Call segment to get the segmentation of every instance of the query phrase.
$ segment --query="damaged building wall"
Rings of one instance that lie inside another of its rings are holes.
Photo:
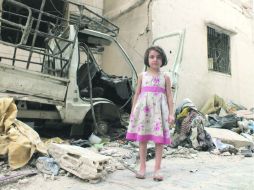
[[[214,94],[221,96],[226,99],[230,99],[247,107],[254,106],[253,98],[254,92],[254,88],[250,80],[253,75],[254,67],[252,63],[254,46],[252,39],[252,30],[251,26],[253,21],[252,17],[244,12],[241,6],[234,4],[230,1],[224,1],[218,0],[212,1],[206,0],[204,1],[200,0],[190,2],[186,0],[172,1],[163,0],[159,1],[155,1],[153,5],[153,25],[152,29],[154,38],[170,31],[185,28],[186,32],[183,60],[180,73],[180,84],[178,101],[186,97],[191,98],[196,104],[200,106],[204,103],[206,99]],[[224,32],[230,36],[230,56],[231,74],[225,74],[208,70],[207,33],[207,25],[212,27],[219,28]]]
[[[160,0],[149,1],[147,0],[142,5],[124,14],[118,13],[119,17],[114,18],[114,22],[120,27],[120,37],[128,41],[130,47],[133,47],[132,51],[126,48],[132,59],[136,57],[140,58],[135,64],[137,71],[141,72],[143,68],[142,59],[134,53],[134,48],[142,55],[147,46],[151,44],[152,40],[160,36],[165,35],[171,32],[185,29],[186,31],[182,63],[180,69],[179,88],[176,105],[183,99],[187,97],[193,100],[198,107],[201,107],[208,98],[214,94],[217,94],[225,99],[230,99],[249,108],[254,106],[254,87],[251,82],[253,77],[254,67],[252,63],[254,56],[253,52],[254,48],[253,37],[253,19],[250,12],[252,1],[242,0],[241,2],[232,0],[199,0],[195,1],[181,0],[176,1]],[[230,74],[226,74],[209,70],[208,65],[208,57],[207,26],[211,26],[228,35],[230,39],[229,46]],[[113,10],[122,10],[118,7],[124,7],[127,2],[123,1],[119,2],[110,2],[104,1],[105,15],[114,15]],[[152,23],[152,28],[149,27],[149,23]],[[142,32],[145,35],[141,36]]]
[[[148,15],[151,13],[147,10],[150,4],[150,1],[142,0],[132,0],[128,1],[120,0],[122,1],[114,0],[108,1],[104,0],[104,16],[110,20],[120,28],[120,31],[117,39],[121,44],[124,48],[130,57],[130,59],[134,62],[136,70],[139,72],[143,69],[143,55],[145,50],[149,44],[150,31],[149,26],[150,18]],[[116,68],[116,64],[110,64],[105,70],[111,70]]]

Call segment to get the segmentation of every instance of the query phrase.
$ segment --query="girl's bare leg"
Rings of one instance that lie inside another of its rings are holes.
[[[162,155],[163,151],[163,144],[156,144],[155,151],[155,169],[154,167],[155,172],[159,170],[160,170],[161,166]]]
[[[143,175],[145,174],[146,168],[146,164],[147,148],[147,142],[141,142],[139,143],[139,147],[140,163],[140,168],[139,173]]]
[[[154,176],[154,180],[158,180],[159,181],[163,180],[163,178],[161,174],[160,173],[161,164],[163,149],[163,144],[156,144],[155,151],[155,161]]]

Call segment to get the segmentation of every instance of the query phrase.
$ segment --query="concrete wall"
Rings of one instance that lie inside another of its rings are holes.
[[[162,35],[178,30],[186,30],[183,58],[180,70],[179,89],[176,105],[184,98],[188,97],[200,108],[211,95],[216,94],[224,98],[225,100],[230,99],[249,108],[254,106],[254,87],[253,83],[254,71],[254,57],[253,20],[248,7],[242,5],[239,1],[229,0],[197,0],[193,1],[185,0],[180,0],[174,1],[170,0],[153,0],[148,11],[148,5],[150,1],[147,1],[139,7],[125,14],[114,20],[121,29],[120,36],[122,38],[128,39],[129,44],[142,54],[148,45],[150,45],[152,40]],[[231,42],[230,47],[231,75],[228,75],[212,71],[208,71],[207,44],[207,24],[223,28],[226,32],[230,33]],[[124,6],[119,2],[115,4],[112,0],[110,4],[104,1],[105,7],[105,15],[113,10],[118,10],[112,5],[119,6]],[[151,31],[143,33],[142,39],[139,35],[147,26],[151,26],[152,23]],[[134,65],[138,72],[142,71],[142,65],[140,61]],[[245,4],[253,5],[248,1],[241,1]],[[131,56],[136,56],[130,51]],[[150,17],[146,14],[150,11]]]
[[[148,16],[150,14],[148,10],[148,5],[149,1],[141,0],[132,0],[128,1],[124,0],[109,0],[111,1],[104,0],[104,16],[109,19],[115,24],[120,27],[120,32],[117,38],[128,54],[133,62],[135,63],[135,67],[139,73],[143,69],[144,65],[143,64],[143,55],[145,50],[149,44],[149,38],[150,34],[149,29],[150,20]]]
[[[186,0],[171,1],[163,0],[153,2],[153,25],[152,29],[154,38],[166,32],[186,28],[186,35],[183,60],[180,73],[180,84],[178,100],[188,97],[192,99],[196,105],[201,106],[212,94],[217,94],[225,99],[230,99],[247,107],[254,107],[254,87],[251,82],[254,72],[254,66],[253,62],[254,58],[254,45],[252,37],[252,25],[253,19],[247,15],[243,14],[242,7],[237,6],[228,1],[214,0],[198,0],[190,2]],[[235,33],[230,35],[231,41],[230,47],[231,75],[222,74],[217,72],[208,71],[207,48],[207,24],[211,23],[225,29],[226,32],[230,31]]]
[[[77,3],[86,5],[87,7],[98,14],[100,14],[101,15],[103,11],[103,1],[101,0],[70,0]]]

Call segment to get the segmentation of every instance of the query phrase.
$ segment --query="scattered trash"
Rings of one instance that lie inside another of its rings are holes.
[[[222,143],[220,139],[216,138],[213,138],[213,142],[216,147],[217,151],[218,149],[220,153],[221,154],[225,152],[229,152],[231,155],[234,154],[236,155],[238,152],[238,150],[232,145],[224,143]]]
[[[0,121],[4,121],[0,126],[0,156],[8,155],[8,163],[11,169],[17,169],[22,167],[26,165],[29,161],[35,152],[38,152],[47,155],[47,148],[41,140],[37,132],[30,127],[24,123],[16,119],[17,113],[17,108],[13,99],[14,98],[0,98]]]
[[[209,125],[207,126],[211,127],[218,128],[230,129],[238,127],[238,123],[240,119],[235,115],[237,114],[229,114],[222,117],[221,117],[216,114],[212,114],[210,115],[209,113],[208,117]]]
[[[192,173],[194,173],[198,171],[198,169],[193,169],[189,171]]]
[[[234,112],[237,116],[238,117],[250,120],[254,120],[254,112],[253,112],[249,110],[239,110]]]
[[[36,165],[37,169],[43,173],[51,175],[53,174],[54,175],[58,175],[60,167],[59,166],[56,161],[52,158],[46,157],[39,157],[36,162]]]
[[[44,143],[47,147],[50,143],[55,143],[60,144],[64,143],[64,139],[63,141],[62,139],[58,137],[53,137],[55,138],[51,138],[44,141]]]
[[[30,181],[26,178],[22,179],[21,178],[18,182],[18,184],[26,184]]]
[[[210,114],[215,113],[219,114],[221,108],[224,108],[222,109],[227,110],[225,100],[224,102],[223,98],[222,98],[217,95],[215,95],[209,98],[201,109],[200,112],[204,114]]]
[[[112,149],[108,149],[100,151],[100,154],[108,156],[114,156],[115,153],[116,155],[117,151],[118,150]]]
[[[88,141],[92,144],[97,144],[101,143],[102,139],[94,134],[92,133],[88,140],[90,140]]]
[[[183,101],[186,103],[179,104],[181,105],[177,107],[175,114],[175,129],[172,138],[173,143],[169,147],[175,148],[179,146],[182,146],[190,148],[194,148],[199,150],[208,151],[212,150],[214,148],[211,137],[204,128],[204,127],[206,123],[206,119],[204,115],[198,111],[197,110],[191,101],[191,100],[188,99]],[[179,107],[182,106],[184,107]]]
[[[74,140],[70,141],[71,146],[72,145],[79,146],[84,148],[89,147],[91,147],[91,145],[90,141],[81,139],[77,140]]]
[[[2,161],[0,161],[0,166],[4,165],[5,163]]]
[[[243,106],[238,104],[231,100],[228,100],[226,103],[227,111],[228,113],[232,113],[239,110],[247,110],[247,108]]]
[[[177,149],[173,148],[175,149],[168,147],[164,152],[165,156],[163,157],[169,157],[186,158],[190,159],[197,158],[198,151],[193,149],[194,148],[189,148],[178,146],[178,148]]]
[[[252,157],[253,155],[252,151],[249,149],[242,149],[241,152],[242,155],[244,155],[244,157]]]
[[[25,177],[30,176],[37,174],[37,171],[31,170],[29,171],[13,172],[11,174],[4,176],[0,176],[0,186],[5,184],[12,183],[20,179]]]

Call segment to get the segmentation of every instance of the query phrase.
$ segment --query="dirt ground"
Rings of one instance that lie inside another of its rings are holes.
[[[162,168],[162,172],[165,179],[161,182],[153,182],[152,175],[154,160],[147,161],[147,174],[146,179],[143,180],[135,178],[133,173],[129,169],[119,170],[107,175],[105,179],[98,183],[94,183],[86,182],[74,176],[57,176],[53,179],[44,177],[40,174],[22,179],[17,182],[0,187],[0,189],[5,190],[49,190],[53,189],[62,190],[111,190],[117,189],[126,190],[132,189],[133,190],[158,189],[167,190],[171,189],[180,190],[204,190],[252,190],[254,186],[253,173],[254,175],[254,157],[244,157],[241,155],[224,156],[211,154],[207,152],[199,152],[195,158],[183,158],[175,157],[163,159]]]

